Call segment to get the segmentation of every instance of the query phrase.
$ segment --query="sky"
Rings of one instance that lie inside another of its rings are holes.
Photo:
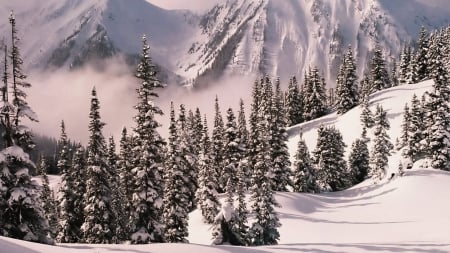
[[[146,0],[149,2],[165,9],[187,9],[195,11],[202,12],[210,8],[221,1],[222,0]]]

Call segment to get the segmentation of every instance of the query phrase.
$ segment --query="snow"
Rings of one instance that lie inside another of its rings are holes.
[[[189,215],[189,244],[113,245],[65,244],[49,246],[0,237],[0,252],[17,253],[29,253],[78,252],[82,253],[147,252],[157,253],[178,252],[211,252],[215,253],[230,252],[244,253],[249,252],[315,252],[319,253],[354,252],[420,252],[424,253],[439,252],[450,252],[450,228],[448,192],[450,192],[450,173],[427,168],[428,160],[420,160],[410,169],[405,169],[405,174],[378,183],[368,180],[347,190],[339,192],[318,194],[277,193],[275,197],[281,207],[277,208],[281,224],[279,245],[260,247],[211,246],[212,238],[211,226],[204,223],[199,209]],[[296,126],[289,129],[290,136],[289,143],[291,154],[295,154],[299,128],[303,128],[303,135],[310,150],[314,150],[317,127],[322,124],[334,124],[342,133],[348,150],[353,140],[359,137],[361,130],[359,122],[360,107],[354,109],[339,117],[335,114],[328,115],[317,120]],[[432,86],[431,80],[419,84],[396,87],[373,94],[370,98],[370,104],[372,111],[379,102],[387,110],[391,126],[389,133],[392,139],[400,135],[400,128],[404,103],[410,101],[414,93],[419,97]],[[401,150],[392,154],[389,161],[391,171],[397,171]]]

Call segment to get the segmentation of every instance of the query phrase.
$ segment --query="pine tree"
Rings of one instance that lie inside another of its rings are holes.
[[[243,166],[239,166],[238,170],[237,175],[238,180],[236,188],[237,196],[237,200],[238,204],[235,208],[234,212],[236,216],[236,221],[233,227],[233,231],[235,231],[237,238],[241,245],[250,245],[250,239],[248,235],[248,213],[246,197],[245,192],[246,194],[246,186],[247,182],[245,173],[243,169]]]
[[[223,163],[224,167],[223,167],[221,176],[222,180],[227,182],[227,184],[231,184],[231,188],[234,189],[237,184],[237,180],[236,175],[239,164],[240,155],[239,148],[239,142],[237,134],[238,131],[235,117],[232,109],[230,107],[227,111],[227,121],[225,127],[224,146]]]
[[[400,57],[399,74],[398,80],[400,85],[407,84],[409,80],[408,81],[408,77],[410,74],[410,65],[411,57],[410,52],[411,54],[411,50],[409,47],[405,46],[404,46]]]
[[[19,40],[16,28],[15,18],[12,12],[9,19],[11,25],[12,45],[10,57],[12,68],[12,90],[8,92],[8,77],[7,60],[5,56],[5,66],[3,78],[4,86],[2,90],[2,94],[1,121],[4,132],[4,138],[6,146],[0,153],[2,160],[0,164],[2,171],[0,175],[0,235],[24,240],[45,243],[53,243],[53,239],[49,237],[50,230],[40,198],[40,186],[31,180],[29,171],[35,169],[34,163],[30,160],[29,155],[24,151],[30,151],[34,146],[31,140],[31,131],[25,126],[21,124],[21,119],[26,118],[32,120],[36,120],[36,116],[29,106],[25,99],[27,94],[20,88],[29,88],[31,85],[25,81],[26,77],[22,70],[22,66],[23,62],[20,56],[20,52],[18,45]],[[12,102],[10,103],[9,95],[12,95]]]
[[[391,86],[394,87],[399,85],[399,79],[398,77],[397,66],[398,68],[396,60],[394,58],[394,61],[392,65],[391,74],[390,81],[391,79]]]
[[[271,156],[273,163],[273,167],[274,177],[272,181],[272,189],[275,191],[288,191],[288,186],[292,186],[292,181],[291,179],[292,175],[290,158],[287,144],[288,138],[286,130],[285,114],[283,109],[282,94],[279,79],[275,86],[275,91],[272,102],[271,115],[272,113],[271,127],[270,131],[272,136],[270,140]]]
[[[366,179],[370,171],[369,162],[370,157],[367,143],[367,139],[363,138],[356,139],[352,145],[351,150],[348,161],[348,166],[350,173],[352,181],[352,186],[360,183]]]
[[[289,84],[286,96],[286,110],[287,124],[288,126],[292,126],[303,122],[303,102],[302,95],[300,92],[296,77],[294,76],[290,78]]]
[[[312,163],[312,160],[306,144],[303,138],[302,133],[300,133],[300,136],[295,157],[294,167],[293,186],[293,192],[302,192],[315,193],[319,191],[318,186],[316,180],[316,173]]]
[[[353,48],[349,47],[342,62],[341,66],[342,72],[338,78],[338,81],[341,82],[337,88],[336,92],[337,98],[337,111],[339,114],[343,114],[351,109],[357,105],[359,100],[358,96],[356,80],[357,80],[355,63],[353,55],[352,49]]]
[[[388,157],[390,156],[390,152],[393,148],[393,146],[389,139],[387,132],[390,127],[387,117],[387,113],[383,109],[381,105],[378,105],[374,117],[375,124],[374,137],[374,142],[370,161],[372,165],[370,174],[373,177],[380,179],[384,177],[386,173],[385,171],[388,164]]]
[[[414,161],[418,159],[419,156],[422,152],[421,142],[424,138],[425,123],[424,122],[424,115],[421,107],[420,102],[415,94],[414,94],[411,102],[411,106],[409,114],[408,139],[406,151],[405,155],[409,157]]]
[[[196,194],[198,205],[201,210],[204,221],[209,224],[212,224],[219,211],[220,204],[217,198],[217,181],[210,172],[212,163],[209,153],[211,144],[209,139],[208,132],[207,122],[205,115],[203,126],[201,145],[200,155],[199,160],[199,187]]]
[[[346,145],[343,141],[343,138],[341,134],[334,126],[328,127],[321,126],[318,131],[318,137],[316,149],[314,151],[314,161],[318,168],[319,179],[326,189],[333,191],[343,190],[348,186],[346,180],[347,176],[347,168],[346,163],[344,160],[344,149]]]
[[[413,79],[414,83],[420,82],[421,81],[429,77],[428,67],[429,61],[427,56],[429,49],[429,37],[428,33],[425,28],[422,25],[419,35],[418,43],[418,47],[414,57],[415,63],[413,73]]]
[[[429,127],[427,136],[429,141],[428,149],[428,153],[431,159],[431,164],[433,168],[450,171],[450,116],[449,118],[450,106],[449,102],[450,96],[450,89],[447,69],[445,67],[442,58],[442,47],[436,49],[437,51],[432,60],[433,70],[432,68],[431,76],[434,80],[433,90],[430,94],[430,100],[427,109],[433,109],[428,112],[431,116],[432,123],[430,129]]]
[[[85,206],[85,202],[84,195],[86,191],[87,171],[85,151],[79,143],[75,148],[75,152],[72,159],[70,171],[73,173],[73,181],[72,185],[73,189],[72,192],[74,201],[73,208],[72,216],[70,217],[71,221],[71,226],[67,229],[73,229],[72,233],[74,233],[74,239],[78,242],[82,241],[81,227],[84,222],[85,218],[84,211]]]
[[[370,93],[373,93],[390,87],[390,82],[388,73],[386,68],[386,64],[384,59],[383,57],[383,53],[381,47],[377,44],[374,51],[373,56],[370,63]]]
[[[188,230],[189,189],[186,177],[187,167],[183,160],[182,155],[179,150],[179,137],[177,134],[177,126],[174,109],[172,102],[171,107],[168,149],[168,153],[166,163],[165,185],[164,189],[163,212],[163,218],[165,227],[164,238],[166,242],[187,242]]]
[[[127,134],[127,129],[123,128],[121,137],[120,142],[120,151],[117,162],[118,178],[118,187],[119,193],[123,199],[122,200],[122,217],[118,217],[118,219],[122,218],[122,221],[128,221],[124,224],[126,225],[121,232],[127,236],[129,235],[132,229],[131,223],[129,220],[132,214],[132,205],[133,183],[132,164],[129,158],[130,154],[132,154],[132,146],[130,142],[130,138]],[[125,237],[126,238],[118,238],[121,240],[126,240],[129,238]]]
[[[47,170],[48,166],[45,158],[42,154],[39,159],[40,159],[38,170],[42,178],[41,200],[43,204],[43,208],[45,212],[45,216],[49,223],[52,236],[53,237],[55,236],[57,223],[56,205],[53,192],[50,187],[49,179],[47,175]]]
[[[326,99],[325,84],[322,79],[319,73],[319,70],[316,66],[309,74],[307,80],[305,93],[304,98],[304,120],[311,120],[322,116],[327,113],[326,103]]]
[[[111,204],[112,191],[110,183],[110,171],[107,165],[106,142],[102,133],[102,130],[105,124],[101,120],[99,111],[100,107],[95,87],[92,92],[89,129],[90,133],[89,141],[87,150],[88,154],[87,167],[87,177],[84,208],[85,220],[81,228],[83,239],[86,243],[111,243],[113,238],[114,232],[112,224],[115,219]]]
[[[363,98],[361,106],[362,107],[362,111],[360,117],[361,122],[365,129],[366,128],[370,128],[373,126],[374,122],[373,116],[371,111],[369,107],[369,96],[366,94]]]
[[[212,161],[212,166],[213,170],[209,173],[213,173],[214,178],[219,182],[217,190],[220,193],[224,193],[226,181],[225,183],[221,178],[223,165],[223,161],[224,145],[224,136],[225,132],[223,119],[220,110],[218,97],[216,95],[215,102],[215,111],[214,122],[211,140],[212,144],[211,145],[211,153],[210,153]]]
[[[240,108],[238,118],[238,130],[237,135],[239,142],[239,149],[240,157],[239,168],[244,172],[245,189],[249,188],[250,181],[249,156],[249,132],[247,128],[247,123],[245,114],[244,103],[242,99],[240,101]]]
[[[408,145],[409,144],[409,140],[411,120],[410,110],[407,103],[406,103],[404,107],[403,117],[402,126],[401,124],[402,129],[401,132],[401,136],[400,147],[404,147]]]
[[[155,89],[160,88],[161,84],[156,75],[156,68],[151,59],[150,54],[150,48],[147,41],[147,37],[143,36],[142,41],[142,51],[136,73],[136,77],[140,80],[140,85],[137,90],[138,98],[138,102],[135,108],[137,113],[134,119],[136,124],[134,131],[136,136],[133,142],[133,149],[134,157],[132,173],[134,174],[133,201],[133,216],[134,232],[131,236],[133,243],[161,242],[163,235],[163,226],[161,223],[163,191],[164,184],[163,175],[163,156],[165,148],[165,142],[156,129],[161,125],[154,119],[158,115],[163,115],[162,111],[152,100],[158,96]]]
[[[250,134],[250,151],[251,163],[253,167],[251,192],[252,208],[252,212],[255,216],[255,220],[250,229],[249,236],[252,245],[267,245],[276,244],[279,239],[279,233],[277,228],[281,226],[276,213],[274,207],[278,205],[273,196],[274,192],[271,188],[271,181],[273,177],[271,154],[270,146],[269,142],[271,137],[269,132],[270,128],[269,122],[271,118],[270,112],[271,108],[270,101],[271,103],[271,86],[269,77],[265,77],[255,83],[253,91],[253,98],[250,122],[251,129]]]
[[[59,232],[56,238],[59,243],[75,243],[80,241],[80,228],[76,221],[75,208],[75,198],[73,192],[75,179],[71,167],[69,155],[68,138],[66,133],[64,121],[61,121],[61,134],[59,144],[61,148],[57,165],[58,169],[61,173],[61,184],[58,195],[59,209],[59,217],[60,221],[58,230]]]

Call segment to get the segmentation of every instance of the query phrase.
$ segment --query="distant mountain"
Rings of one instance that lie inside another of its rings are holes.
[[[421,26],[430,30],[450,24],[450,5],[447,0],[232,0],[224,1],[201,16],[185,11],[167,11],[142,0],[37,0],[33,1],[17,0],[0,4],[0,15],[6,19],[0,22],[0,34],[8,34],[8,23],[6,18],[11,9],[15,10],[24,48],[23,55],[29,67],[49,68],[74,67],[82,65],[89,60],[106,58],[122,53],[131,61],[139,52],[141,34],[147,34],[150,38],[153,57],[166,74],[177,76],[187,84],[231,74],[265,73],[285,77],[294,74],[301,77],[310,64],[320,66],[327,79],[334,82],[341,55],[348,45],[352,45],[357,56],[360,75],[372,50],[378,41],[390,60],[397,56],[403,43],[408,43],[415,39]]]

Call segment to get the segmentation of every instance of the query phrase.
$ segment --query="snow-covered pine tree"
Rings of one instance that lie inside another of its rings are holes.
[[[71,229],[74,229],[75,238],[79,243],[82,239],[82,235],[80,229],[85,219],[84,212],[85,203],[84,202],[84,195],[86,191],[87,169],[86,162],[85,151],[81,144],[77,144],[75,148],[75,152],[72,159],[70,171],[74,174],[72,176],[74,180],[72,184],[73,189],[72,191],[74,202],[73,208],[72,225]]]
[[[286,111],[287,123],[288,126],[292,126],[303,122],[303,102],[302,95],[300,92],[296,77],[292,76],[289,81],[288,89],[286,94],[285,111]]]
[[[403,119],[401,127],[402,127],[400,140],[399,147],[396,147],[399,149],[403,147],[408,146],[409,140],[409,136],[411,131],[410,128],[411,122],[410,107],[409,109],[407,102],[404,107],[403,115]]]
[[[434,67],[430,74],[434,81],[433,90],[430,94],[429,104],[426,108],[433,109],[427,113],[431,115],[432,125],[427,130],[427,135],[429,143],[428,148],[428,153],[430,157],[432,167],[441,170],[450,170],[450,105],[449,101],[450,97],[450,89],[449,85],[448,72],[444,65],[442,58],[442,47],[438,47],[435,54],[431,60],[431,63]]]
[[[69,153],[68,140],[64,120],[61,123],[61,133],[59,141],[60,150],[59,157],[57,164],[58,169],[61,173],[61,183],[58,194],[59,212],[59,221],[58,232],[56,240],[61,243],[75,243],[80,241],[80,224],[77,225],[74,204],[75,206],[74,187],[75,179],[71,167]]]
[[[313,166],[310,154],[307,146],[302,136],[302,132],[300,132],[300,136],[295,156],[294,167],[293,184],[293,188],[294,192],[300,192],[317,193],[319,190],[316,179],[316,172]]]
[[[275,83],[275,92],[273,96],[271,114],[272,114],[271,127],[270,131],[272,136],[270,140],[271,154],[273,165],[273,169],[274,177],[272,181],[272,189],[275,191],[288,191],[288,186],[292,186],[292,181],[291,179],[292,175],[290,158],[287,143],[288,135],[287,137],[285,115],[283,105],[283,94],[280,87],[279,78]]]
[[[90,115],[89,116],[90,120],[89,125],[90,136],[87,150],[88,154],[87,165],[87,172],[86,191],[84,197],[84,209],[85,219],[81,229],[83,236],[83,240],[87,243],[111,243],[114,235],[114,221],[115,219],[111,204],[112,199],[112,191],[110,183],[110,171],[107,165],[107,148],[105,139],[102,132],[105,123],[101,122],[100,111],[99,113],[100,106],[95,87],[92,91]]]
[[[249,232],[249,236],[252,245],[269,245],[276,244],[279,239],[279,234],[278,229],[281,225],[275,211],[274,207],[278,205],[274,197],[274,193],[271,187],[271,181],[273,177],[272,164],[270,145],[270,126],[269,122],[271,118],[270,114],[271,106],[271,80],[267,77],[263,77],[260,84],[256,84],[254,88],[251,118],[250,117],[251,133],[251,154],[253,167],[251,193],[252,207],[252,212],[255,216],[254,222],[251,227]]]
[[[245,189],[248,189],[250,182],[250,178],[251,178],[250,174],[249,163],[249,132],[247,128],[247,123],[245,114],[244,103],[242,99],[240,99],[240,107],[238,117],[238,130],[237,134],[239,142],[240,161],[239,164],[240,169],[243,171],[244,175],[245,185]]]
[[[351,109],[357,105],[359,101],[359,99],[356,80],[357,81],[355,60],[354,60],[352,47],[351,49],[350,45],[344,57],[340,68],[342,72],[338,78],[338,81],[342,83],[338,85],[336,91],[337,101],[337,111],[339,114],[343,114]]]
[[[348,180],[347,165],[344,159],[344,151],[345,145],[341,132],[333,126],[326,127],[322,126],[318,129],[318,138],[316,148],[313,153],[314,155],[314,161],[318,169],[318,177],[320,182],[326,190],[336,191],[345,189],[348,185],[347,178]]]
[[[387,113],[379,103],[374,116],[375,127],[374,132],[374,142],[371,156],[370,161],[372,165],[371,168],[370,175],[378,179],[382,179],[385,175],[386,171],[386,167],[388,164],[388,158],[390,155],[390,151],[394,148],[387,133],[390,127],[387,117]]]
[[[368,147],[367,139],[363,136],[364,137],[356,139],[352,145],[350,154],[348,160],[348,166],[352,182],[352,186],[360,183],[366,179],[368,175],[370,170],[369,161],[370,157]]]
[[[186,113],[185,105],[181,104],[179,110],[177,122],[178,147],[181,160],[179,162],[185,167],[183,168],[186,185],[189,189],[188,198],[188,211],[194,210],[196,206],[195,194],[197,190],[198,186],[197,180],[198,176],[197,159],[193,146],[191,137],[192,130],[187,118]]]
[[[397,86],[399,85],[399,81],[397,68],[398,68],[396,59],[395,58],[392,64],[391,75],[390,74],[391,85],[392,87]]]
[[[416,52],[414,56],[414,63],[412,77],[412,81],[415,83],[419,82],[428,78],[430,73],[429,74],[428,68],[429,60],[427,56],[429,49],[429,35],[426,29],[422,25],[419,35],[418,43],[418,47]]]
[[[211,139],[211,153],[210,153],[212,161],[212,171],[209,173],[213,173],[214,178],[216,178],[218,185],[217,191],[222,194],[225,190],[225,186],[226,182],[221,179],[223,165],[224,143],[225,128],[221,112],[220,110],[218,97],[216,95],[215,102],[215,112],[213,129]]]
[[[406,151],[405,155],[409,157],[414,161],[418,159],[423,150],[421,142],[424,138],[424,134],[425,126],[424,118],[423,109],[415,93],[411,101],[411,106],[409,114],[408,139]]]
[[[119,243],[128,239],[128,235],[126,232],[125,234],[129,216],[125,216],[124,208],[126,205],[125,197],[120,190],[119,183],[118,155],[116,153],[116,146],[113,135],[112,137],[111,135],[108,141],[107,160],[107,168],[109,168],[110,180],[110,185],[112,192],[112,198],[111,205],[116,221],[114,225],[114,230],[113,243]]]
[[[180,139],[177,133],[179,128],[175,119],[175,115],[173,103],[171,103],[170,119],[169,134],[168,151],[166,159],[166,168],[164,189],[163,210],[164,235],[164,239],[166,242],[177,243],[182,242],[187,244],[188,228],[188,220],[189,198],[190,190],[188,185],[189,181],[186,177],[187,171],[187,167],[180,151],[179,144]]]
[[[57,227],[58,220],[56,210],[56,204],[53,192],[50,187],[49,179],[47,175],[47,171],[48,167],[46,159],[44,155],[40,155],[38,168],[37,168],[42,180],[41,198],[40,198],[43,204],[43,208],[45,212],[46,219],[49,221],[50,229],[52,236],[50,237],[54,237]]]
[[[53,243],[53,239],[49,237],[50,228],[39,196],[40,189],[39,185],[31,180],[30,171],[35,168],[34,163],[29,159],[29,155],[25,151],[31,150],[33,146],[31,139],[31,131],[25,126],[21,124],[21,119],[26,118],[32,120],[36,120],[36,116],[26,102],[26,93],[20,88],[29,88],[31,85],[25,81],[26,77],[22,70],[22,66],[23,62],[20,56],[20,51],[18,45],[19,40],[17,32],[14,14],[12,12],[9,19],[11,25],[12,43],[12,48],[10,56],[12,68],[12,90],[8,92],[8,76],[7,61],[5,56],[5,66],[3,78],[4,86],[2,90],[1,122],[4,133],[4,138],[6,146],[0,153],[0,165],[2,168],[0,175],[0,182],[1,186],[0,193],[0,235],[24,240],[45,243]],[[12,102],[10,102],[9,96],[12,95]]]
[[[133,142],[133,149],[134,157],[132,173],[134,174],[134,182],[132,202],[134,212],[133,217],[134,230],[131,235],[132,243],[137,243],[160,242],[163,240],[163,226],[161,223],[163,191],[164,184],[163,175],[163,164],[164,158],[165,142],[157,130],[160,126],[155,117],[163,114],[162,110],[152,100],[158,96],[155,89],[163,87],[157,77],[156,68],[151,59],[150,54],[150,47],[148,44],[146,36],[142,37],[142,51],[136,73],[136,77],[140,80],[140,85],[137,90],[138,102],[135,108],[137,113],[134,119],[136,124],[134,129],[135,135]]]
[[[196,194],[197,202],[198,205],[201,210],[204,221],[209,224],[212,224],[219,211],[220,205],[217,196],[217,181],[210,172],[213,169],[211,168],[212,162],[209,153],[211,144],[209,139],[207,121],[205,115],[204,120],[202,133],[201,148],[199,158],[199,177],[198,179],[199,187]]]
[[[386,64],[384,59],[383,57],[383,53],[380,45],[378,44],[377,44],[374,50],[372,58],[370,64],[370,94],[390,87],[390,82],[388,73],[386,68]]]
[[[233,232],[234,230],[240,244],[245,245],[250,245],[250,239],[248,235],[248,230],[249,228],[247,224],[248,222],[248,213],[246,197],[246,190],[247,186],[246,185],[247,183],[246,176],[242,165],[238,167],[237,176],[238,180],[236,188],[237,196],[237,205],[235,208],[234,212],[236,216],[236,221],[233,227]]]
[[[315,67],[309,72],[307,80],[304,97],[304,113],[303,118],[306,120],[311,120],[322,116],[327,113],[325,83],[323,83],[322,78],[317,67]]]
[[[411,51],[410,47],[408,47],[405,45],[402,50],[402,52],[400,58],[399,72],[398,79],[400,85],[407,84],[409,80],[408,79],[408,75],[410,75],[410,68],[411,54],[410,56]]]
[[[369,106],[369,96],[367,93],[363,96],[361,106],[362,107],[362,111],[360,117],[361,124],[362,124],[364,128],[370,128],[373,126],[374,122],[373,116]]]
[[[120,150],[117,162],[118,178],[118,184],[119,194],[123,197],[122,204],[122,217],[117,217],[118,219],[121,218],[127,223],[122,232],[128,237],[124,238],[118,238],[120,239],[127,240],[129,235],[132,228],[132,225],[130,221],[130,218],[132,214],[132,205],[133,183],[132,164],[129,158],[130,154],[132,154],[132,146],[130,142],[130,138],[127,133],[127,129],[124,127],[122,131],[120,142]]]
[[[224,145],[223,162],[223,166],[221,177],[222,182],[227,182],[227,187],[233,189],[236,187],[238,179],[236,176],[240,158],[239,145],[238,132],[235,115],[231,107],[227,111],[227,121],[225,126]]]

